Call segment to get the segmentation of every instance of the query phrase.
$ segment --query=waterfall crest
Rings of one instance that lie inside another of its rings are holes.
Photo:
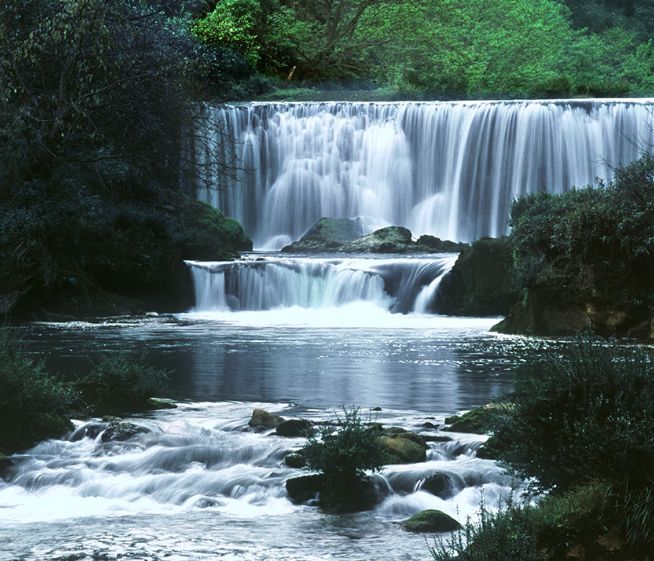
[[[497,237],[505,232],[511,202],[520,195],[545,190],[556,193],[595,182],[595,178],[610,179],[611,167],[636,160],[643,146],[654,143],[654,100],[556,100],[548,101],[349,103],[255,103],[239,105],[200,106],[196,127],[187,144],[185,157],[193,162],[193,179],[199,197],[239,220],[259,248],[277,249],[299,237],[323,215],[332,218],[366,216],[372,226],[390,224],[408,227],[415,234],[429,234],[456,241],[470,241],[485,236]],[[226,162],[234,165],[233,173],[226,173]]]
[[[358,302],[368,302],[379,308],[397,313],[419,312],[424,313],[434,312],[435,297],[440,280],[453,266],[458,255],[444,254],[430,257],[356,258],[288,258],[272,256],[244,259],[234,262],[188,262],[193,275],[196,297],[196,311],[259,311],[295,307],[311,309],[332,308]]]

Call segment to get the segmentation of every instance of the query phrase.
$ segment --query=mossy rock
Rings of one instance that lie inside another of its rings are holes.
[[[173,409],[177,408],[177,406],[173,400],[161,398],[149,398],[147,401],[148,408],[152,410]]]
[[[403,525],[406,530],[411,532],[432,533],[452,532],[461,528],[461,525],[453,518],[439,510],[429,509],[416,514],[406,521]]]
[[[251,427],[258,430],[275,429],[285,421],[283,417],[270,413],[262,409],[258,408],[254,409],[250,420],[247,424]]]
[[[360,218],[349,219],[345,218],[336,219],[323,217],[303,235],[301,239],[288,246],[284,247],[281,251],[291,253],[310,253],[334,251],[338,250],[342,244],[346,243],[361,237],[364,233],[363,224]]]
[[[134,438],[142,434],[146,434],[152,432],[148,428],[124,421],[112,421],[102,434],[100,438],[103,443],[112,442],[123,442]]]
[[[427,446],[424,444],[420,444],[408,438],[402,437],[402,435],[392,436],[383,436],[377,437],[377,442],[383,450],[388,456],[391,463],[417,463],[426,461],[426,454]]]
[[[457,415],[445,418],[445,422],[448,426],[443,429],[444,431],[477,434],[488,434],[493,428],[494,421],[503,408],[511,407],[511,404],[505,403],[492,403],[471,410],[461,415]]]
[[[439,312],[451,315],[478,316],[507,315],[519,297],[519,291],[517,285],[517,273],[514,265],[512,248],[508,238],[483,238],[462,250],[453,268],[443,279],[439,288],[437,307]]]

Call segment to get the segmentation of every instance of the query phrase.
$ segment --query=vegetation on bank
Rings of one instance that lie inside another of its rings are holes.
[[[206,46],[233,50],[261,73],[294,85],[285,98],[302,99],[307,93],[301,88],[326,82],[348,84],[354,91],[369,83],[386,89],[388,97],[401,90],[404,97],[523,97],[600,96],[641,95],[653,92],[654,49],[651,38],[654,4],[651,0],[632,1],[608,0],[590,8],[584,0],[492,0],[417,0],[396,2],[387,0],[340,0],[336,2],[280,0],[221,0],[203,17],[191,22],[192,31]],[[285,97],[279,90],[274,97]]]
[[[71,417],[98,416],[142,411],[158,408],[151,398],[166,391],[168,373],[148,365],[143,358],[126,353],[109,354],[103,357],[85,375],[69,376],[54,375],[48,371],[43,361],[35,359],[26,354],[19,342],[12,338],[6,328],[0,328],[0,453],[10,453],[28,448],[45,439],[62,436],[72,428]]]
[[[7,0],[0,12],[0,74],[4,85],[0,93],[0,261],[0,314],[17,318],[77,316],[185,308],[192,303],[192,288],[182,259],[226,259],[251,246],[238,224],[192,199],[194,194],[183,181],[189,164],[183,154],[181,139],[193,116],[189,102],[204,95],[205,87],[220,88],[238,80],[225,74],[227,66],[185,30],[185,24],[173,18],[170,3],[149,3],[127,0],[107,2],[100,0]]]
[[[654,544],[654,480],[652,473],[654,462],[654,359],[646,350],[613,346],[591,339],[582,339],[559,357],[546,353],[527,362],[517,374],[515,391],[507,398],[512,406],[494,409],[494,430],[487,446],[496,458],[505,462],[548,494],[534,506],[509,505],[496,515],[483,510],[480,518],[450,540],[432,548],[432,557],[438,561],[449,561],[455,558],[464,561],[523,561],[527,560],[554,561],[566,559],[597,560],[650,559]]]
[[[644,339],[653,338],[654,301],[651,289],[654,284],[654,156],[646,153],[641,159],[625,167],[616,169],[614,179],[606,184],[574,190],[561,195],[541,193],[520,199],[512,206],[510,243],[512,247],[517,287],[520,299],[504,322],[498,325],[499,331],[554,335],[567,334],[590,328],[603,335],[629,336]]]

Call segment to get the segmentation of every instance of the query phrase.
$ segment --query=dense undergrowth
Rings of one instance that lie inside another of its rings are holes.
[[[169,372],[148,365],[144,357],[125,353],[110,353],[102,357],[83,374],[71,374],[57,375],[48,371],[44,362],[27,354],[19,341],[12,337],[7,328],[0,328],[0,453],[10,453],[28,448],[44,439],[62,436],[73,427],[69,419],[76,417],[111,415],[142,411],[154,408],[150,398],[166,392]]]
[[[528,334],[556,335],[573,333],[589,328],[604,336],[629,336],[645,340],[653,338],[654,303],[651,288],[654,284],[654,156],[646,152],[638,161],[615,170],[615,178],[607,183],[575,190],[559,195],[541,193],[521,198],[514,203],[511,213],[511,233],[508,240],[513,252],[516,284],[520,299],[505,322],[498,326],[500,330]]]
[[[496,514],[483,511],[479,520],[470,522],[465,530],[448,541],[435,545],[430,552],[436,561],[527,561],[532,560],[555,561],[573,558],[591,561],[612,560],[649,560],[654,549],[654,479],[652,475],[654,463],[654,360],[647,350],[618,347],[590,339],[582,339],[558,357],[544,354],[527,362],[517,375],[515,392],[507,397],[512,406],[495,409],[494,432],[487,446],[495,455],[533,483],[545,496],[535,506],[510,504]]]

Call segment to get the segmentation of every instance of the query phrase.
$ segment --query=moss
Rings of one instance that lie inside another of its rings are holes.
[[[461,415],[452,416],[445,419],[445,423],[450,426],[442,430],[457,432],[476,434],[487,434],[493,429],[494,423],[499,413],[507,408],[512,407],[508,404],[504,403],[492,403],[471,410]]]
[[[460,529],[461,525],[453,518],[439,510],[429,509],[416,514],[409,519],[404,524],[404,528],[409,531],[414,532],[451,532]]]

